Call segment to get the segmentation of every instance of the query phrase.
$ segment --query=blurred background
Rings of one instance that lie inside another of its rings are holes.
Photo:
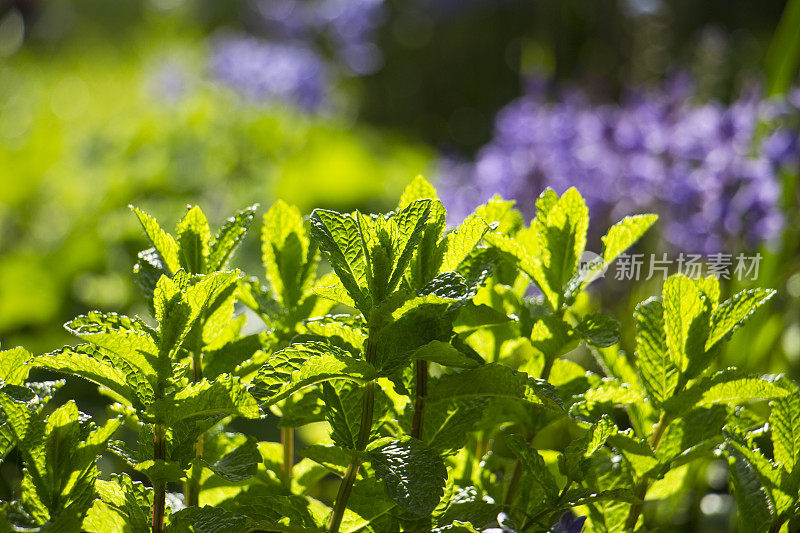
[[[7,0],[0,3],[0,343],[42,352],[71,341],[60,324],[92,308],[129,313],[147,312],[128,274],[145,242],[127,204],[138,204],[172,229],[186,203],[200,204],[216,226],[235,209],[257,202],[266,207],[280,197],[307,212],[314,208],[389,210],[410,178],[421,173],[436,183],[454,222],[495,193],[515,200],[527,217],[534,215],[533,202],[544,187],[578,187],[591,206],[590,248],[599,252],[599,236],[623,215],[656,211],[662,218],[641,249],[677,256],[681,253],[762,255],[757,281],[726,280],[728,293],[752,285],[777,288],[780,294],[743,337],[736,337],[722,360],[754,370],[800,375],[800,243],[797,179],[800,162],[800,92],[795,86],[800,55],[800,1],[676,0],[214,0]],[[626,321],[636,302],[659,292],[660,278],[638,283],[607,280],[592,305]],[[700,524],[699,530],[720,531],[730,523],[730,499],[668,505],[665,522]],[[236,261],[251,274],[260,274],[257,230],[252,232]]]

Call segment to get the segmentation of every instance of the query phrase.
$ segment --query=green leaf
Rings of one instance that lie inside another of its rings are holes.
[[[367,316],[372,304],[370,295],[360,287],[366,284],[367,266],[361,231],[353,215],[342,214],[332,211],[317,209],[311,214],[311,235],[327,258],[341,283],[359,310]]]
[[[442,496],[448,473],[440,456],[420,441],[410,437],[390,441],[368,452],[374,470],[378,479],[382,481],[389,497],[399,506],[409,512],[420,515],[427,515],[437,506]]]
[[[643,234],[656,222],[659,216],[652,214],[644,214],[626,217],[610,228],[607,234],[602,238],[603,246],[603,255],[604,267],[608,265],[640,239]]]
[[[449,343],[437,340],[433,340],[415,351],[412,357],[419,360],[424,360],[446,366],[458,368],[473,368],[482,364],[482,360],[477,360],[461,352]]]
[[[445,236],[440,246],[442,247],[442,257],[439,272],[455,271],[461,263],[467,256],[480,242],[490,229],[489,225],[477,215],[469,215],[459,226],[459,227]]]
[[[109,481],[98,480],[95,485],[98,494],[103,502],[122,515],[125,525],[130,528],[131,533],[148,533],[151,529],[151,511],[153,499],[153,490],[140,482],[135,482],[126,474],[112,474]],[[91,510],[86,520],[91,520],[89,525],[96,524],[95,528],[87,529],[101,533],[107,533],[109,524],[104,522],[97,524],[96,519],[92,520],[93,514]],[[87,527],[86,522],[83,527]]]
[[[248,479],[255,475],[259,464],[262,463],[262,457],[258,448],[257,441],[252,437],[248,437],[246,442],[223,456],[221,459],[212,464],[204,460],[204,464],[216,474],[231,482],[240,482]]]
[[[327,381],[341,379],[362,383],[375,378],[376,374],[374,367],[365,361],[357,359],[347,352],[333,345],[317,342],[294,344],[272,355],[267,362],[259,370],[253,380],[253,392],[259,400],[271,405],[306,387]]]
[[[728,419],[728,411],[727,406],[715,405],[708,408],[700,408],[691,410],[670,422],[660,441],[656,455],[664,465],[672,461],[682,462],[694,454],[703,454],[710,455],[714,448],[722,442],[722,429]]]
[[[585,249],[589,218],[587,208],[583,199],[575,188],[570,188],[544,213],[539,212],[534,223],[537,227],[543,229],[545,241],[544,246],[546,253],[543,258],[543,267],[549,287],[557,296],[555,309],[559,308],[563,291],[569,281],[577,270],[580,259]]]
[[[582,337],[588,343],[598,347],[605,348],[618,343],[620,339],[619,335],[620,323],[609,316],[598,313],[593,313],[584,317],[578,325],[574,328],[576,333]]]
[[[443,455],[454,455],[467,444],[468,436],[491,399],[483,397],[447,401],[442,401],[431,405],[426,404],[423,420],[422,439],[428,446]]]
[[[773,449],[775,461],[783,465],[787,472],[794,473],[797,469],[800,462],[800,394],[796,392],[771,402],[771,412],[769,421],[772,432]]]
[[[136,468],[139,472],[145,475],[152,483],[156,483],[160,481],[165,482],[178,482],[184,479],[186,475],[182,466],[177,462],[161,460],[152,460],[152,459],[137,463]]]
[[[416,200],[425,199],[429,199],[434,200],[438,199],[436,190],[423,176],[418,175],[406,186],[401,196],[398,206],[399,209],[404,208]]]
[[[33,357],[31,353],[21,347],[17,347],[8,350],[0,351],[0,381],[6,384],[15,385],[22,385],[27,378],[30,368],[26,363]]]
[[[194,274],[206,273],[206,265],[210,252],[210,245],[211,235],[208,221],[199,206],[194,206],[189,208],[187,212],[177,225],[180,265],[187,271]]]
[[[154,391],[146,376],[141,373],[129,363],[104,349],[90,344],[84,344],[74,347],[68,346],[50,353],[35,357],[29,362],[33,367],[45,368],[65,374],[77,376],[107,388],[121,401],[138,408],[142,408],[152,402],[154,395]]]
[[[515,201],[507,201],[496,195],[475,210],[475,215],[479,217],[488,224],[497,224],[496,230],[499,234],[506,235],[513,234],[521,228],[523,223],[523,219],[521,213],[514,207]]]
[[[714,309],[711,319],[711,329],[704,349],[709,350],[716,345],[719,341],[733,332],[762,305],[776,294],[775,290],[755,289],[740,292],[722,303]]]
[[[589,437],[585,451],[585,456],[590,457],[605,444],[606,440],[612,436],[618,433],[618,429],[608,416],[604,415],[599,421],[592,426],[588,435]]]
[[[247,391],[238,378],[223,374],[211,382],[204,380],[192,384],[174,394],[162,399],[155,400],[147,409],[147,415],[158,422],[168,427],[173,426],[182,420],[196,417],[201,418],[219,415],[234,415],[246,418],[259,418],[259,409],[256,400]]]
[[[130,208],[136,215],[150,240],[161,259],[161,262],[168,268],[168,274],[175,274],[181,267],[178,244],[173,237],[163,230],[155,219],[150,215],[131,205]]]
[[[550,360],[569,351],[577,345],[576,339],[571,327],[560,318],[554,315],[546,315],[539,318],[534,324],[531,333],[531,343],[533,347],[544,355],[546,359]]]
[[[245,533],[253,531],[264,531],[290,533],[317,533],[321,530],[316,525],[309,511],[309,501],[303,497],[291,495],[270,494],[263,490],[248,494],[252,491],[243,492],[235,499],[216,507],[207,506],[186,508],[171,516],[169,525],[165,531],[175,533],[191,532],[204,533],[226,533],[233,530]]]
[[[438,527],[433,530],[432,529],[433,533],[479,533],[479,531],[472,526],[469,522],[465,522],[457,520],[453,522],[444,526]]]
[[[528,473],[532,482],[539,486],[544,493],[548,501],[554,501],[558,498],[559,490],[554,478],[538,451],[529,444],[519,435],[511,435],[506,438],[506,443]]]
[[[352,450],[348,450],[338,446],[311,445],[298,451],[300,455],[313,461],[323,466],[340,477],[344,475],[349,464],[355,452]]]
[[[665,281],[663,291],[664,320],[666,336],[666,342],[671,361],[680,372],[685,372],[691,367],[698,367],[698,361],[705,361],[705,345],[708,334],[710,309],[709,301],[699,289],[693,280],[682,274],[677,274],[670,277]],[[695,375],[703,369],[696,368]]]
[[[337,382],[335,386],[328,382],[323,382],[323,397],[326,407],[326,419],[331,427],[331,438],[336,445],[348,449],[355,450],[361,425],[362,403],[363,393],[361,387],[354,386],[346,382]]]
[[[237,212],[232,217],[228,218],[216,234],[210,244],[210,250],[207,262],[206,272],[211,272],[221,270],[225,268],[233,254],[244,238],[255,216],[255,213],[259,206],[257,203]]]
[[[158,353],[156,342],[157,333],[137,317],[132,318],[114,313],[105,314],[97,311],[91,311],[85,315],[80,316],[65,324],[65,329],[76,336],[114,354],[124,360],[149,379],[151,384],[155,384],[155,369],[153,365]]]
[[[397,228],[397,234],[392,236],[392,271],[388,282],[387,295],[395,290],[410,263],[414,253],[422,238],[425,227],[431,211],[431,200],[416,200],[393,215],[390,219]]]
[[[780,380],[771,380],[767,378],[751,375],[733,368],[729,368],[703,378],[691,386],[672,397],[664,403],[664,409],[676,416],[692,408],[717,404],[734,403],[758,400],[769,400],[781,398],[792,394],[792,389]]]
[[[725,448],[728,457],[731,475],[731,482],[738,509],[739,525],[741,530],[745,533],[761,533],[770,531],[770,527],[775,517],[774,507],[767,491],[762,484],[756,469],[735,446],[729,446]]]
[[[656,407],[660,407],[667,399],[671,397],[677,386],[679,378],[679,373],[672,361],[667,347],[662,304],[654,298],[638,304],[634,316],[637,331],[636,344],[636,358],[641,380],[649,397]]]
[[[429,383],[429,393],[426,399],[426,405],[430,405],[445,401],[483,397],[492,397],[516,399],[560,411],[563,407],[556,394],[555,388],[545,381],[531,378],[524,372],[518,372],[506,366],[495,363],[490,363],[474,369],[466,370],[456,374],[449,374]]]
[[[239,274],[236,270],[195,276],[190,280],[178,275],[171,279],[164,276],[158,282],[154,296],[154,304],[156,317],[159,322],[159,359],[158,368],[160,381],[166,379],[171,364],[187,336],[207,308],[222,294],[235,284]]]
[[[296,307],[301,301],[313,278],[315,270],[314,251],[311,245],[300,210],[279,200],[265,213],[262,234],[262,256],[267,278],[277,301],[289,309]]]
[[[392,511],[396,509],[395,503],[385,495],[385,491],[374,477],[359,479],[354,484],[342,522],[340,533],[352,533],[361,532],[378,533],[382,531],[380,527],[381,521]]]

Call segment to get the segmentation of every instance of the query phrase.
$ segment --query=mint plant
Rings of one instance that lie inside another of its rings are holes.
[[[188,209],[172,237],[150,215],[133,208],[153,248],[141,252],[133,272],[153,316],[144,318],[92,311],[65,324],[83,343],[36,356],[18,348],[0,353],[0,458],[16,449],[23,464],[17,499],[0,504],[0,524],[9,531],[160,531],[409,532],[547,531],[551,530],[644,531],[653,503],[679,491],[690,470],[720,455],[727,458],[743,531],[777,531],[798,514],[797,449],[800,414],[796,385],[784,377],[749,375],[732,368],[716,369],[715,359],[722,345],[775,291],[754,289],[723,300],[717,279],[667,278],[660,298],[650,298],[635,308],[635,349],[628,355],[619,322],[597,309],[587,288],[656,222],[655,215],[628,216],[607,231],[600,254],[584,262],[589,219],[585,202],[574,188],[560,196],[548,189],[536,200],[536,217],[527,226],[513,203],[495,197],[448,231],[445,210],[432,185],[417,177],[391,213],[374,215],[316,209],[308,218],[280,200],[264,214],[261,237],[264,277],[249,277],[226,266],[255,216],[256,205],[234,215],[214,234],[199,207]],[[31,380],[51,372],[90,381],[108,400],[107,417],[83,415],[73,400],[55,406],[61,381]],[[238,427],[280,427],[280,443],[231,430],[237,417],[255,421]],[[313,423],[328,430],[320,442],[304,442],[294,431]],[[119,462],[119,472],[102,476],[96,462],[102,456]]]

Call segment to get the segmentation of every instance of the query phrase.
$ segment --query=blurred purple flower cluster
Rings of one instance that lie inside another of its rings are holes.
[[[275,101],[291,103],[306,111],[316,111],[325,105],[328,89],[328,76],[326,64],[320,57],[310,50],[301,46],[272,43],[250,36],[232,36],[218,37],[215,42],[210,62],[211,74],[217,79],[235,88],[247,97],[257,101]]]
[[[276,101],[292,103],[307,111],[314,111],[326,106],[335,74],[358,76],[370,74],[380,69],[383,61],[382,55],[374,40],[376,30],[382,24],[384,16],[383,0],[262,0],[251,4],[252,11],[248,25],[259,35],[244,34],[217,36],[212,41],[211,71],[215,78],[235,88],[247,97],[257,101]]]
[[[626,215],[644,212],[659,212],[662,234],[676,250],[694,253],[710,253],[756,245],[774,238],[784,224],[779,204],[781,169],[797,166],[800,159],[797,125],[800,109],[800,91],[781,101],[764,100],[752,91],[731,104],[693,101],[691,83],[676,78],[657,91],[631,92],[620,104],[592,105],[584,95],[574,91],[553,102],[547,100],[541,87],[532,85],[527,95],[507,105],[496,117],[494,138],[478,152],[474,163],[445,160],[439,172],[439,189],[454,217],[458,218],[495,193],[515,201],[528,217],[535,215],[534,200],[546,186],[560,193],[572,185],[578,188],[587,200],[596,227],[604,227]]]
[[[312,1],[290,0],[262,0],[253,5],[265,32],[275,38],[292,41],[309,42],[322,41],[326,48],[330,50],[337,62],[342,64],[350,75],[365,75],[377,71],[382,65],[382,55],[374,41],[376,31],[384,21],[385,15],[383,0],[320,0]]]

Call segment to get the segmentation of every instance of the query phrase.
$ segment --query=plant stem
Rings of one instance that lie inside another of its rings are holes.
[[[152,511],[152,533],[162,533],[164,528],[165,503],[166,489],[166,481],[160,480],[154,484],[154,497]],[[160,424],[154,424],[154,460],[166,460],[166,439],[164,427]]]
[[[541,518],[549,512],[553,512],[549,508],[545,508],[532,516],[526,520],[521,528],[522,533],[526,531],[535,524],[535,522]],[[558,499],[559,503],[563,501],[569,489],[572,485],[573,481],[571,479],[567,479],[567,481],[565,485],[559,494]]]
[[[341,523],[346,507],[346,503],[349,498],[353,486],[360,466],[360,461],[354,456],[350,463],[339,487],[333,512],[329,526],[329,531],[333,533],[337,533],[340,527]]]
[[[507,507],[511,505],[514,495],[518,487],[521,477],[522,471],[522,467],[521,463],[518,459],[515,464],[511,479],[509,483],[505,497],[503,503],[504,506]]]
[[[625,522],[625,531],[633,531],[643,509],[647,491],[649,488],[649,478],[643,477],[638,483],[634,491],[634,497],[637,501],[632,504]],[[651,447],[655,453],[669,424],[670,419],[663,411],[651,437],[649,442]]]
[[[510,506],[518,486],[522,472],[521,460],[517,459],[515,465],[504,500],[504,506]],[[540,378],[541,379],[546,381],[549,377],[554,363],[555,357],[546,357]],[[534,435],[531,435],[526,439],[529,445],[533,441]]]
[[[328,529],[329,533],[338,533],[347,504],[361,464],[360,454],[353,454],[344,477],[340,485],[337,495]],[[363,451],[368,444],[372,427],[374,404],[375,381],[371,380],[364,384],[362,400],[362,413],[359,434],[357,438],[356,447],[358,451]],[[373,331],[371,327],[367,342],[366,361],[374,365],[377,349],[374,339]]]
[[[281,441],[283,449],[283,464],[282,464],[284,479],[288,481],[291,480],[294,461],[294,429],[289,427],[285,427],[281,429]]]
[[[188,478],[185,484],[184,489],[185,502],[187,506],[199,506],[200,478],[202,474],[202,467],[199,461],[194,461]],[[199,382],[202,378],[203,373],[202,364],[202,353],[198,350],[192,353],[192,376],[193,382]],[[195,444],[195,456],[198,460],[203,457],[204,437],[202,433],[198,438]]]
[[[424,399],[427,394],[428,368],[428,362],[424,360],[418,360],[416,363],[416,388],[414,408],[411,431],[411,436],[418,439],[421,439],[424,414]]]

